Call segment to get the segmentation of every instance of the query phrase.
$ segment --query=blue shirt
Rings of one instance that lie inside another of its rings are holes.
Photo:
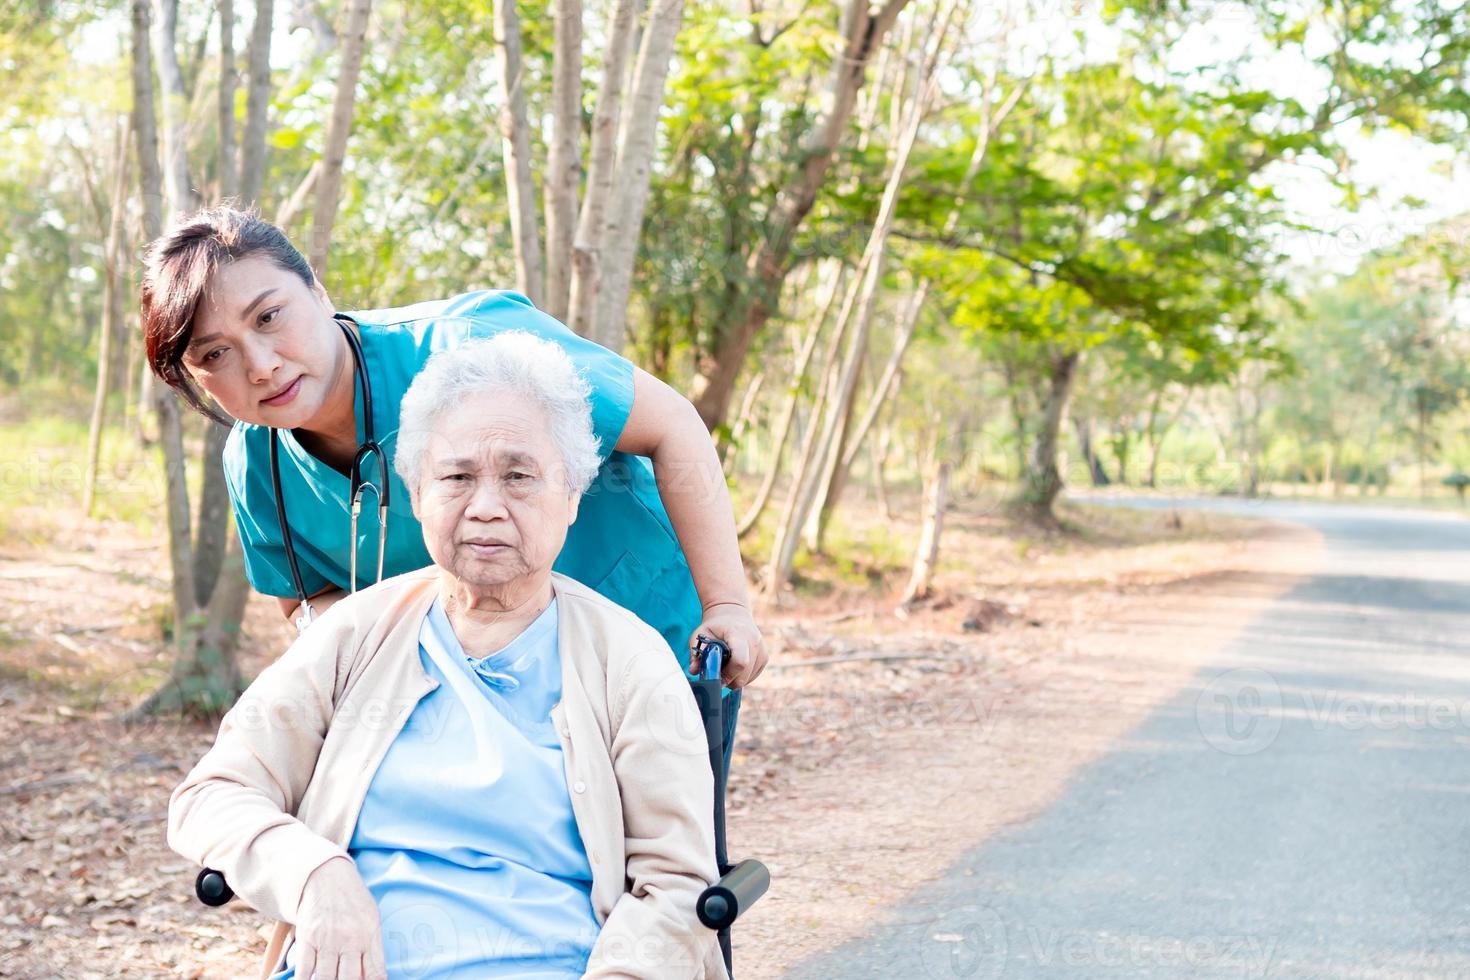
[[[599,930],[591,902],[592,871],[573,815],[560,743],[550,714],[562,691],[556,602],[503,650],[479,660],[466,656],[439,601],[435,601],[421,627],[419,654],[425,671],[439,685],[420,700],[378,767],[365,798],[348,850],[379,907],[388,976],[395,978],[566,978],[582,976]],[[294,973],[294,945],[286,961]]]
[[[390,515],[384,558],[385,577],[412,571],[431,564],[407,491],[392,468],[401,398],[431,354],[508,330],[522,330],[562,346],[590,385],[593,425],[603,459],[598,475],[582,499],[579,513],[553,569],[584,583],[630,610],[661,633],[684,666],[688,665],[688,637],[703,615],[689,568],[660,499],[648,459],[614,451],[633,403],[633,366],[628,360],[579,336],[514,292],[483,291],[407,307],[355,313],[372,393],[375,435],[389,457]],[[311,595],[331,585],[346,588],[349,574],[349,479],[305,450],[289,430],[279,430],[281,478],[287,514],[305,590]],[[224,450],[224,468],[251,586],[263,594],[294,598],[270,477],[268,427],[236,422]],[[372,583],[376,573],[378,528],[374,498],[367,494],[358,527],[359,587]],[[355,396],[359,441],[364,438],[362,391]]]

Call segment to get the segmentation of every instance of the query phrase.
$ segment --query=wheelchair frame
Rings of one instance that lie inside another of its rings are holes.
[[[703,891],[696,903],[696,913],[701,923],[716,932],[727,972],[733,977],[733,968],[730,929],[737,918],[749,909],[769,888],[770,878],[767,868],[758,860],[746,859],[733,865],[728,862],[726,835],[726,783],[723,762],[726,751],[734,748],[724,744],[724,704],[720,671],[729,649],[721,642],[700,634],[691,663],[691,687],[702,719],[714,781],[714,819],[715,855],[719,879]],[[195,895],[205,906],[218,907],[229,902],[235,894],[220,871],[203,867],[195,879]]]

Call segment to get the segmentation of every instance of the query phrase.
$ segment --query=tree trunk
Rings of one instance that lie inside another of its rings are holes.
[[[781,469],[784,448],[792,429],[801,392],[815,347],[830,308],[841,286],[842,270],[839,264],[833,273],[831,286],[795,360],[786,399],[772,439],[771,459],[754,500],[737,524],[737,536],[743,538],[754,528],[768,503]]]
[[[830,490],[837,481],[837,474],[840,470],[840,459],[845,455],[852,432],[856,398],[850,397],[845,401],[845,408],[833,431],[821,460],[821,468],[817,473],[812,500],[801,529],[801,538],[810,554],[823,554],[826,526],[824,518]],[[856,365],[852,386],[856,389],[866,368],[866,358]],[[836,405],[844,404],[839,400]]]
[[[182,73],[186,88],[190,93],[188,118],[196,118],[205,112],[204,104],[209,94],[209,87],[205,84],[210,74],[203,70],[209,51],[209,38],[212,30],[215,11],[212,5],[206,11],[205,18],[197,40],[193,46],[192,57],[187,63],[181,64]]]
[[[900,608],[905,607],[932,594],[932,581],[938,558],[953,462],[944,450],[941,434],[943,429],[942,419],[937,413],[932,421],[933,431],[927,457],[924,500],[921,529],[910,579],[900,598]]]
[[[182,640],[190,626],[189,620],[199,608],[194,587],[191,517],[185,463],[181,418],[174,390],[166,386],[156,386],[154,396],[155,409],[158,417],[165,464],[165,503],[174,615],[173,634],[176,642]]]
[[[891,523],[894,517],[887,491],[885,471],[892,439],[893,427],[891,421],[883,426],[876,443],[869,443],[872,460],[872,477],[874,493],[878,503],[880,516],[883,521]],[[901,385],[902,375],[900,377],[896,385]]]
[[[1427,424],[1428,420],[1427,391],[1422,387],[1416,391],[1417,422],[1416,439],[1416,450],[1419,500],[1427,500],[1427,478],[1426,474],[1427,458]]]
[[[1079,416],[1074,418],[1073,422],[1084,459],[1088,467],[1092,487],[1104,487],[1109,485],[1111,481],[1093,446],[1091,435],[1091,422]]]
[[[1128,466],[1131,444],[1131,432],[1125,423],[1115,423],[1113,427],[1113,434],[1110,440],[1117,465],[1117,481],[1119,485],[1125,486],[1129,485]]]
[[[238,184],[241,201],[245,207],[258,206],[264,179],[266,138],[271,87],[270,60],[273,19],[273,0],[256,0],[256,14],[248,49],[248,84],[246,118],[240,151],[240,175]]]
[[[1347,467],[1340,463],[1332,469],[1331,485],[1333,498],[1341,498],[1343,494],[1343,486],[1344,482],[1343,471]],[[1346,441],[1346,436],[1334,441],[1331,447],[1331,455],[1334,460],[1341,460],[1343,456],[1343,448]]]
[[[168,679],[139,704],[124,714],[124,723],[136,723],[156,715],[185,715],[215,718],[229,709],[245,687],[236,658],[240,625],[250,593],[238,541],[232,537],[223,558],[222,575],[208,605],[194,612],[184,633],[176,636],[174,661]]]
[[[913,83],[914,41],[917,17],[910,17],[904,25],[901,38],[897,46],[896,54],[895,77],[888,104],[889,116],[887,123],[890,133],[902,129],[903,109],[909,98],[909,87]]]
[[[1244,496],[1252,498],[1258,495],[1261,476],[1258,463],[1259,419],[1263,405],[1263,398],[1259,389],[1253,394],[1248,390],[1249,385],[1246,369],[1242,368],[1235,377],[1233,394],[1236,406],[1239,430],[1239,458],[1241,489]]]
[[[297,0],[293,3],[290,25],[292,31],[301,28],[308,30],[315,41],[311,59],[319,61],[336,48],[338,41],[338,37],[332,24],[317,9],[315,0]]]
[[[579,135],[581,130],[582,0],[554,0],[555,19],[552,92],[551,96],[552,130],[543,182],[546,236],[546,309],[556,319],[565,321],[567,316],[572,264],[572,246],[577,218],[577,201],[580,183]]]
[[[1372,469],[1372,455],[1377,441],[1378,433],[1375,428],[1370,434],[1360,454],[1360,466],[1355,482],[1357,486],[1357,497],[1363,497],[1367,495],[1369,480]]]
[[[854,110],[857,115],[857,138],[856,149],[860,155],[866,152],[876,125],[877,116],[886,84],[892,91],[891,102],[902,102],[902,90],[889,81],[890,75],[902,76],[904,60],[901,56],[895,57],[891,46],[884,45],[879,48],[878,60],[874,70],[874,82],[859,91]],[[911,49],[906,36],[903,48],[905,54]],[[889,71],[892,63],[894,71]]]
[[[636,0],[617,0],[609,31],[608,49],[591,128],[586,188],[578,216],[571,259],[572,278],[569,286],[568,325],[580,335],[591,336],[596,316],[600,277],[602,243],[616,167],[617,138],[623,82],[631,47],[636,13]]]
[[[852,312],[851,338],[836,380],[836,389],[813,457],[820,465],[809,478],[791,488],[795,503],[789,524],[779,536],[780,548],[773,549],[766,586],[776,594],[785,584],[794,561],[797,533],[820,503],[817,498],[830,484],[841,454],[841,435],[850,419],[859,370],[865,358],[868,336],[881,284],[887,244],[909,160],[921,124],[937,88],[934,72],[955,5],[952,0],[936,15],[940,30],[926,61],[902,129],[895,136],[894,154],[877,217],[863,257],[864,274],[855,280],[844,304],[843,320]]]
[[[104,293],[102,322],[98,345],[97,372],[84,475],[82,510],[85,517],[92,517],[106,403],[112,378],[113,347],[122,317],[122,297],[127,288],[127,265],[123,260],[126,210],[130,173],[130,124],[125,122],[119,128],[117,149],[114,158],[114,176],[108,232],[104,252]]]
[[[655,0],[647,18],[634,71],[629,102],[620,122],[615,182],[618,192],[610,203],[601,243],[595,322],[590,338],[611,350],[621,351],[626,338],[626,312],[635,258],[651,177],[651,169],[666,80],[675,40],[682,25],[684,0]]]
[[[145,358],[140,356],[138,360],[136,410],[134,418],[135,426],[135,434],[142,446],[150,448],[157,440],[157,434],[149,429],[150,409],[153,403],[154,376]]]
[[[870,59],[882,44],[891,25],[909,0],[887,0],[881,8],[871,8],[866,0],[846,0],[839,28],[844,50],[834,59],[828,91],[830,106],[802,141],[799,165],[778,194],[768,222],[769,232],[748,259],[743,273],[750,282],[741,292],[740,301],[730,305],[716,329],[718,340],[712,356],[703,364],[692,389],[694,404],[711,432],[724,422],[736,380],[752,343],[774,312],[784,279],[790,270],[790,253],[797,231],[813,207],[847,125]]]
[[[530,144],[530,131],[526,108],[521,28],[514,0],[495,0],[494,9],[495,40],[501,55],[499,60],[502,102],[499,120],[512,241],[517,273],[517,289],[539,307],[544,303],[545,292],[544,267],[537,223]]]
[[[123,395],[123,422],[130,432],[136,432],[137,427],[136,416],[138,406],[134,396],[136,389],[133,381],[141,359],[141,344],[137,335],[140,331],[128,330],[123,353],[123,367],[118,386]]]
[[[132,56],[133,124],[138,162],[143,215],[143,236],[150,242],[162,233],[163,214],[162,177],[158,155],[158,136],[154,111],[152,59],[149,44],[151,5],[149,0],[133,0],[131,9],[132,23]]]
[[[818,463],[822,445],[824,411],[839,388],[842,360],[838,357],[851,322],[850,309],[854,293],[849,290],[824,354],[825,377],[816,387],[810,411],[800,432],[799,447],[794,462],[791,485],[775,529],[770,560],[765,573],[764,587],[768,593],[779,599],[781,589],[789,577],[795,553],[800,520],[803,489],[812,481],[811,471]],[[777,571],[783,568],[784,572],[777,581]],[[865,266],[861,266],[857,274],[860,279]]]
[[[352,0],[345,33],[341,40],[342,58],[322,162],[322,170],[317,182],[317,195],[313,218],[308,259],[318,278],[325,283],[328,256],[340,195],[343,165],[354,112],[357,81],[360,73],[372,0]]]
[[[239,673],[234,661],[234,649],[248,589],[238,551],[228,573],[214,572],[215,583],[206,606],[196,590],[201,574],[207,575],[215,557],[202,545],[218,540],[217,552],[225,548],[231,525],[213,506],[206,511],[225,537],[221,538],[214,528],[201,529],[199,548],[192,539],[182,431],[178,402],[172,390],[163,385],[152,388],[165,464],[165,504],[174,616],[173,633],[175,659],[170,681],[127,715],[132,720],[172,703],[186,709],[216,711],[232,702],[239,689]],[[144,235],[152,241],[162,232],[162,180],[157,153],[157,132],[152,99],[152,69],[148,42],[149,0],[135,0],[132,5],[134,122],[144,214]],[[216,482],[221,465],[218,452],[208,452],[204,458],[206,498],[217,499]],[[151,377],[145,365],[141,374]]]
[[[158,70],[161,87],[163,117],[164,175],[167,200],[174,220],[198,207],[198,198],[190,179],[187,156],[188,100],[178,62],[176,47],[176,32],[178,0],[160,0],[158,21],[155,28]]]
[[[1157,471],[1163,444],[1169,433],[1186,411],[1193,394],[1193,387],[1186,386],[1180,402],[1175,411],[1171,413],[1162,427],[1151,433],[1147,471],[1146,486],[1152,489],[1157,487]]]
[[[234,17],[233,0],[218,0],[220,23],[219,75],[218,90],[218,197],[223,200],[232,198],[237,194],[239,174],[236,165],[235,130],[235,95],[236,85],[235,54],[233,45]]]
[[[718,447],[721,453],[724,470],[727,476],[732,472],[740,442],[754,415],[758,397],[767,374],[763,371],[757,374],[748,387],[742,401],[741,407],[727,439],[722,440]]]
[[[1033,439],[1023,478],[1023,484],[1019,501],[1026,515],[1037,523],[1054,524],[1056,520],[1053,509],[1055,500],[1064,485],[1058,467],[1059,437],[1065,417],[1080,353],[1076,351],[1064,351],[1052,357],[1039,427]]]
[[[1002,354],[1001,363],[1007,386],[1007,398],[1013,429],[1013,445],[1016,481],[1021,484],[1024,480],[1027,467],[1029,437],[1028,423],[1029,413],[1027,409],[1026,396],[1021,386],[1022,382],[1021,372],[1012,358]]]
[[[230,429],[207,420],[203,453],[203,480],[197,514],[193,574],[196,600],[201,607],[208,603],[217,583],[231,529],[231,507],[222,464],[222,455]]]
[[[892,395],[896,380],[901,372],[902,361],[916,326],[930,287],[930,281],[924,278],[907,301],[899,318],[893,347],[875,386],[869,404],[856,427],[849,432],[844,430],[840,458],[837,459],[817,513],[816,522],[809,545],[816,551],[822,551],[826,531],[848,481],[851,469],[877,416]]]
[[[821,551],[826,530],[848,480],[851,468],[874,421],[888,398],[901,371],[902,362],[931,288],[931,280],[924,278],[919,281],[901,315],[891,353],[873,393],[871,403],[850,438],[844,433],[844,449],[833,472],[818,512],[811,544],[815,550]],[[985,157],[990,139],[1019,100],[1024,87],[1018,83],[997,110],[993,108],[993,85],[986,85],[982,98],[982,126],[959,186],[968,188],[973,182]],[[942,233],[946,237],[955,234],[960,216],[958,201],[946,217]],[[902,73],[893,97],[897,100],[902,96],[908,83]],[[911,40],[906,31],[905,52],[910,48]],[[924,84],[925,76],[920,75],[919,84]]]
[[[314,193],[324,167],[322,159],[318,158],[312,165],[296,189],[277,211],[273,222],[286,233],[305,208],[308,198]]]

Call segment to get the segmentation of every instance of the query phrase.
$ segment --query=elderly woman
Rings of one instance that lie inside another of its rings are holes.
[[[504,333],[432,357],[403,400],[395,466],[408,489],[434,566],[384,581],[336,604],[255,681],[224,720],[215,744],[171,796],[168,842],[187,859],[222,870],[240,897],[279,920],[262,976],[335,978],[408,977],[726,976],[716,939],[694,916],[696,897],[716,877],[712,834],[713,786],[694,697],[659,634],[628,611],[551,568],[599,462],[585,383],[560,347],[526,334]]]

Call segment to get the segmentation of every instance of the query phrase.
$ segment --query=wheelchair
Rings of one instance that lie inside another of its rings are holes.
[[[716,859],[719,879],[703,891],[696,903],[696,914],[702,924],[716,932],[727,972],[733,977],[731,927],[737,918],[749,909],[770,888],[769,870],[759,860],[747,859],[731,865],[727,855],[725,802],[726,784],[723,760],[728,747],[724,743],[724,709],[720,671],[729,650],[722,642],[700,635],[691,665],[691,687],[702,719],[714,781],[714,828]],[[204,867],[195,878],[195,894],[200,902],[209,907],[220,907],[233,899],[234,893],[220,871]]]

